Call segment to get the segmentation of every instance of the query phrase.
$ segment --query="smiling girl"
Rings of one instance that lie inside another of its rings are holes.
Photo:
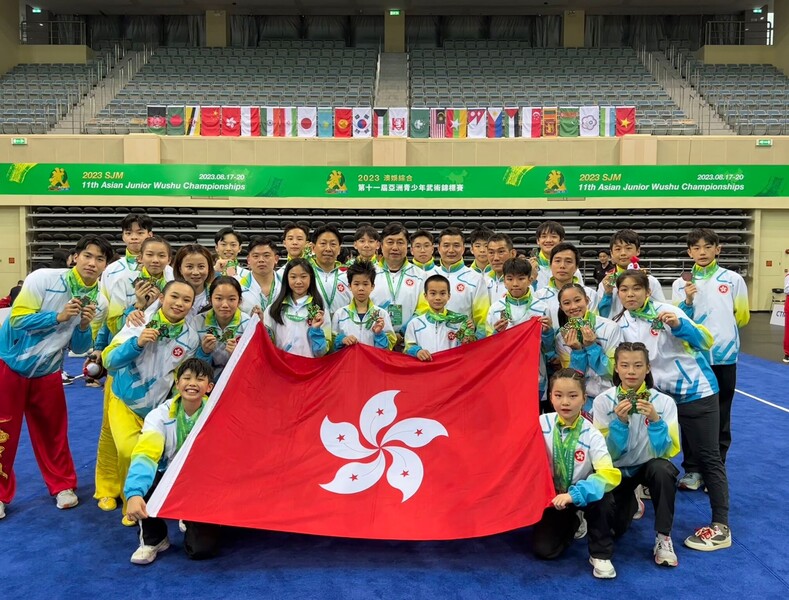
[[[208,249],[198,244],[190,244],[181,248],[176,254],[173,265],[175,277],[186,281],[193,287],[195,294],[194,302],[190,314],[194,316],[210,303],[208,288],[215,277],[215,273],[212,267],[212,256]]]

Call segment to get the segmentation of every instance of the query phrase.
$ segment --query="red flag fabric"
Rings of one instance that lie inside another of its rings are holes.
[[[221,136],[241,136],[241,106],[224,106],[222,109],[222,117]]]
[[[628,134],[636,134],[636,107],[616,107],[616,136],[622,136]]]
[[[200,136],[219,136],[221,129],[221,107],[201,107],[201,117]]]
[[[494,534],[536,523],[555,493],[538,418],[538,360],[541,324],[534,320],[492,337],[435,355],[432,362],[422,363],[415,358],[358,344],[316,360],[291,355],[274,347],[260,324],[248,329],[194,430],[174,460],[148,504],[148,513],[161,517],[301,533],[360,538],[422,540],[456,539]]]
[[[352,137],[352,126],[353,110],[350,108],[336,108],[334,115],[334,137],[347,138]]]

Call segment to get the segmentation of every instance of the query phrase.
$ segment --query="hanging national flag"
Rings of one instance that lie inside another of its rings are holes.
[[[298,137],[307,137],[309,138],[316,137],[317,131],[317,109],[313,107],[299,107],[297,110]]]
[[[447,120],[446,109],[440,108],[432,108],[430,111],[430,138],[446,138],[446,121]]]
[[[153,133],[163,135],[166,133],[167,123],[167,107],[162,105],[147,106],[147,129],[149,133]]]
[[[503,108],[491,108],[493,107],[487,109],[487,138],[499,138],[503,137],[502,124],[502,120]]]
[[[200,132],[201,136],[219,136],[221,131],[222,112],[220,107],[214,107],[201,107],[201,123]]]
[[[503,131],[504,137],[518,137],[520,127],[519,123],[520,117],[518,108],[509,107],[505,107],[503,117]]]
[[[518,130],[518,108],[489,108],[487,112],[487,137],[491,138],[512,137],[516,137]]]
[[[184,135],[186,129],[185,118],[185,107],[181,105],[179,106],[167,106],[167,135]]]
[[[460,109],[452,108],[446,110],[446,137],[451,138],[466,138],[467,134],[467,113],[466,109]]]
[[[429,109],[423,108],[412,108],[410,115],[410,137],[415,138],[428,138],[429,134],[430,116]]]
[[[260,107],[250,107],[246,106],[241,108],[241,136],[248,137],[256,137],[261,135],[261,122]]]
[[[636,133],[636,108],[632,106],[626,107],[616,107],[616,135],[619,136]]]
[[[580,135],[579,112],[579,107],[559,107],[559,136],[564,137],[577,137]]]
[[[240,136],[241,130],[241,106],[222,106],[222,116],[221,135],[235,137]]]
[[[354,108],[353,117],[353,137],[366,138],[371,137],[372,127],[372,108],[368,107],[359,107]]]
[[[542,136],[543,111],[541,107],[524,107],[522,110],[522,136],[529,138],[538,138]]]
[[[334,137],[343,138],[348,138],[352,137],[353,125],[352,127],[353,111],[351,108],[335,108],[334,113]]]
[[[596,137],[600,135],[600,107],[596,106],[582,106],[580,109],[580,135],[583,137]]]
[[[600,109],[600,136],[607,137],[615,137],[617,129],[616,124],[616,108],[611,106],[602,106]]]
[[[487,339],[433,355],[432,362],[420,363],[411,357],[358,344],[319,359],[303,358],[275,348],[261,324],[249,326],[192,432],[168,468],[146,509],[153,516],[242,527],[354,538],[417,540],[456,539],[489,535],[523,527],[538,522],[555,493],[538,414],[539,321],[534,320]],[[462,377],[457,374],[495,372],[497,377]],[[265,490],[265,506],[251,500]],[[354,373],[337,386],[337,373]],[[204,502],[220,494],[221,502]]]
[[[186,126],[185,135],[190,136],[197,136],[201,135],[201,106],[185,106],[185,122]]]
[[[482,108],[468,109],[468,123],[467,128],[468,134],[468,138],[485,138],[487,134],[487,117],[488,111]]]
[[[408,108],[397,107],[388,109],[389,135],[393,137],[407,137],[408,133]]]
[[[558,111],[558,107],[543,107],[543,113],[542,111],[543,118],[542,122],[543,128],[542,127],[543,137],[557,137],[558,133],[557,121]]]
[[[388,109],[384,108],[377,108],[373,110],[373,116],[372,137],[382,137],[389,136],[389,128]]]
[[[330,107],[319,107],[317,110],[317,131],[318,137],[325,138],[331,138],[334,134],[334,126],[333,109]]]

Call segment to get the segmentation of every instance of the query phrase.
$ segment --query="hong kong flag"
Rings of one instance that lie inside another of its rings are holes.
[[[432,362],[419,362],[416,358],[357,344],[320,359],[302,358],[275,348],[260,324],[249,328],[232,357],[196,427],[172,463],[149,503],[148,514],[169,518],[311,534],[362,538],[432,540],[476,537],[519,528],[536,522],[554,494],[543,438],[538,422],[538,359],[541,323],[533,321],[477,342],[434,355]]]

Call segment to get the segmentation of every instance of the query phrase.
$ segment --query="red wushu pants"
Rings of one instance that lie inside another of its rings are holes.
[[[68,442],[67,409],[60,371],[39,378],[26,378],[9,368],[5,362],[0,361],[0,502],[9,503],[14,498],[16,485],[13,467],[19,441],[23,418],[27,418],[27,425],[35,457],[50,494],[55,495],[63,490],[75,488],[77,484],[76,473]]]

